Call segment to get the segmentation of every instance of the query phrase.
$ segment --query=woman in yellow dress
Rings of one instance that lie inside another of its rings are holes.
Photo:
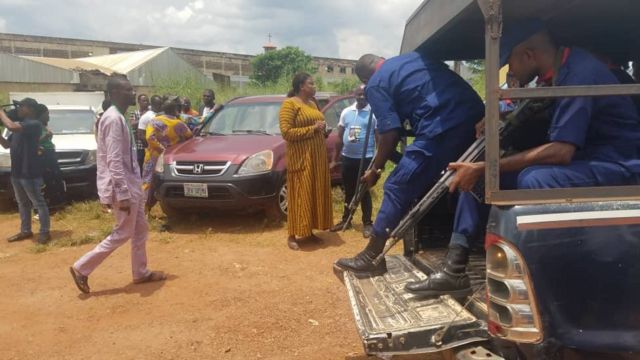
[[[153,174],[156,163],[161,153],[169,147],[186,140],[192,137],[192,132],[187,126],[178,116],[179,97],[171,96],[164,101],[162,108],[164,114],[156,116],[149,124],[146,129],[146,138],[148,146],[145,152],[145,157],[143,165],[143,172],[142,176],[143,184],[143,189],[147,194],[146,208],[148,212],[155,204],[156,200],[153,194],[152,183]]]
[[[316,90],[313,79],[308,73],[299,73],[293,78],[292,88],[282,106],[279,115],[279,123],[282,136],[286,142],[288,200],[288,234],[287,245],[293,250],[299,250],[297,239],[322,241],[312,233],[312,229],[326,230],[332,226],[332,210],[330,177],[325,138],[326,125],[323,114],[319,110],[314,99]]]

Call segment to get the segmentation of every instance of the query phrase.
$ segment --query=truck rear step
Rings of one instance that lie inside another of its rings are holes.
[[[426,275],[419,270],[402,255],[386,256],[388,272],[381,276],[359,279],[348,271],[343,274],[358,331],[362,339],[366,354],[391,355],[439,351],[469,343],[487,340],[486,323],[461,306],[457,301],[448,296],[432,299],[420,298],[406,292],[403,286],[408,282],[426,279]],[[441,331],[449,325],[445,333]]]

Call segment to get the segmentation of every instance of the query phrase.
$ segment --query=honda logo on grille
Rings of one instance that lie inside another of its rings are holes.
[[[194,164],[193,167],[193,173],[196,174],[202,174],[204,169],[204,165],[202,164]]]

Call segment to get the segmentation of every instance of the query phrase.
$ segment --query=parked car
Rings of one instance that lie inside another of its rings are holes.
[[[54,134],[52,141],[55,145],[59,163],[68,194],[72,195],[76,194],[84,196],[96,194],[96,142],[94,134],[94,127],[96,116],[95,110],[88,106],[52,105],[48,107],[50,116],[49,128]],[[10,182],[11,162],[9,149],[0,148],[0,200],[5,206],[14,201],[14,194]],[[8,137],[8,130],[5,129],[3,136]]]
[[[186,209],[205,208],[224,210],[245,210],[264,209],[271,218],[283,218],[287,212],[287,197],[285,151],[285,142],[280,134],[278,114],[282,103],[286,98],[281,95],[244,97],[231,100],[204,125],[198,136],[167,150],[158,160],[154,176],[155,195],[158,199],[164,212],[170,216]],[[328,97],[328,102],[322,109],[329,128],[336,128],[342,110],[354,102],[354,96]],[[333,131],[327,139],[328,157],[333,157],[337,132]],[[340,169],[334,169],[331,174],[332,182],[338,184],[341,180]]]

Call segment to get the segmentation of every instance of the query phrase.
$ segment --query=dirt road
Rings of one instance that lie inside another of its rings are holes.
[[[45,252],[35,254],[32,240],[9,244],[4,239],[20,228],[17,214],[0,214],[0,307],[0,359],[334,359],[365,359],[348,304],[346,293],[331,271],[331,264],[338,257],[356,252],[365,244],[359,232],[352,231],[342,234],[318,233],[324,240],[324,245],[305,245],[300,252],[289,251],[285,244],[286,231],[281,227],[268,226],[260,216],[234,215],[184,220],[182,225],[173,223],[170,233],[152,232],[148,245],[149,267],[170,273],[169,280],[163,283],[132,285],[128,246],[118,249],[90,278],[91,296],[79,295],[68,272],[68,267],[93,245],[74,247],[52,247]],[[54,220],[53,229],[62,227]],[[65,236],[60,231],[52,236]]]

